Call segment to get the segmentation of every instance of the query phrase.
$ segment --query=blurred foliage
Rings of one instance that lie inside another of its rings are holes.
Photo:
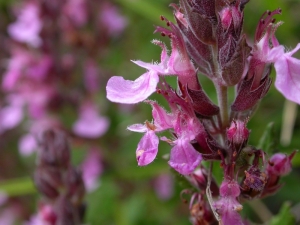
[[[161,200],[155,193],[154,182],[157,176],[163,173],[169,173],[173,176],[163,156],[169,152],[170,147],[164,143],[160,143],[160,149],[157,159],[147,167],[138,167],[135,158],[135,149],[142,134],[132,133],[126,130],[127,126],[136,123],[141,123],[151,119],[151,106],[144,104],[125,106],[110,103],[100,98],[111,121],[110,131],[98,140],[102,147],[102,155],[104,163],[104,169],[99,188],[86,196],[86,223],[93,225],[103,224],[108,225],[145,225],[162,224],[185,225],[190,224],[188,220],[189,214],[188,205],[182,202],[179,195],[183,188],[180,183],[174,182],[174,195],[168,200]],[[129,61],[139,59],[149,62],[159,60],[161,49],[149,42],[153,39],[160,39],[168,43],[168,39],[153,33],[154,29],[153,25],[163,25],[159,18],[162,14],[171,19],[172,9],[167,6],[173,1],[169,0],[115,0],[118,6],[130,22],[122,38],[111,40],[111,47],[99,63],[102,69],[116,75],[123,76],[129,79],[134,79],[145,71]],[[251,131],[250,145],[256,145],[260,143],[260,147],[264,150],[289,152],[300,147],[299,137],[300,133],[300,121],[299,112],[295,123],[293,137],[289,146],[281,146],[278,140],[270,145],[270,141],[279,139],[280,129],[282,121],[282,107],[285,100],[272,86],[267,96],[262,100],[259,108],[254,116],[250,121],[248,126]],[[256,25],[262,13],[268,9],[282,8],[283,12],[277,19],[286,22],[278,29],[277,36],[279,41],[288,47],[294,46],[299,42],[300,26],[300,18],[298,14],[300,10],[300,2],[289,0],[250,0],[245,9],[245,31],[250,42],[254,34]],[[14,159],[18,157],[16,143],[5,143],[1,140],[2,148],[6,150],[0,156],[13,165],[1,175],[0,189],[12,196],[29,194],[31,199],[36,199],[36,194],[28,175],[32,173],[34,158],[19,158],[17,164]],[[272,219],[271,225],[290,224],[291,218],[288,205],[281,206],[287,199],[293,205],[300,201],[300,195],[296,193],[300,190],[300,153],[293,159],[294,171],[284,179],[285,186],[275,195],[267,198],[263,201],[273,213],[278,215]],[[84,145],[73,144],[73,161],[79,164],[84,157]],[[206,79],[201,77],[204,88],[215,101],[214,90],[210,82]],[[8,1],[0,0],[1,12],[5,11],[7,6],[12,0]],[[66,120],[74,120],[69,116],[72,115],[67,108],[65,113],[61,116]],[[12,133],[7,133],[6,137],[14,135],[18,137],[20,132],[16,131]],[[256,216],[249,210],[249,216],[256,218]],[[268,139],[271,131],[274,139]],[[12,180],[8,179],[16,177],[25,177]],[[31,214],[36,209],[31,206]],[[154,98],[161,100],[159,96],[154,95]],[[219,170],[217,164],[213,170]],[[101,81],[106,83],[108,77]],[[259,143],[265,136],[265,141]],[[105,96],[105,89],[101,93]]]

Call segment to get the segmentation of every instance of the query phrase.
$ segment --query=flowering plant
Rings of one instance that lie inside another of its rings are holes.
[[[136,149],[136,158],[139,166],[146,166],[155,159],[158,151],[159,140],[172,145],[168,163],[171,167],[186,178],[196,189],[191,199],[191,220],[193,224],[245,224],[239,213],[243,209],[242,202],[263,197],[275,193],[280,187],[279,178],[291,171],[291,161],[297,151],[287,155],[280,153],[269,156],[264,150],[248,144],[250,132],[247,126],[261,100],[267,94],[272,82],[270,75],[272,64],[276,71],[275,86],[286,99],[300,104],[298,71],[300,70],[300,61],[292,56],[300,47],[299,43],[293,50],[288,51],[278,42],[275,33],[281,22],[275,22],[274,16],[281,13],[280,9],[264,12],[257,26],[252,46],[243,33],[244,9],[249,0],[180,0],[180,5],[172,4],[176,25],[161,15],[161,20],[165,21],[168,28],[156,27],[155,31],[171,39],[171,50],[170,55],[163,41],[153,40],[153,44],[158,45],[162,50],[160,63],[133,62],[148,71],[132,82],[118,76],[110,78],[107,84],[107,98],[113,102],[129,104],[144,102],[152,107],[153,121],[129,126],[127,130],[144,133]],[[218,104],[214,103],[203,88],[198,76],[208,77],[215,86]],[[219,160],[223,173],[223,180],[219,186],[212,175],[212,165]],[[163,96],[170,106],[168,111],[156,102],[147,98],[155,92]],[[177,76],[177,87],[173,89],[164,78],[168,75]],[[235,90],[234,100],[229,103],[228,92],[231,87]],[[170,130],[171,137],[158,137],[159,132]],[[205,161],[211,162],[209,167],[203,165]]]

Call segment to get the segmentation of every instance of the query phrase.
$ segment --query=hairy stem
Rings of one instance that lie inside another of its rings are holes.
[[[220,84],[215,84],[216,89],[217,93],[218,102],[220,109],[220,113],[221,119],[220,128],[222,132],[222,135],[225,131],[225,128],[229,126],[229,122],[228,105],[228,100],[227,87]]]

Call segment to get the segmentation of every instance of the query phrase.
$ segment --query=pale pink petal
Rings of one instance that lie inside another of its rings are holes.
[[[99,152],[97,149],[93,149],[89,151],[84,161],[81,166],[82,171],[82,175],[85,187],[88,192],[90,192],[96,189],[99,185],[99,177],[103,170],[100,156]]]
[[[134,124],[129,126],[128,125],[127,129],[134,132],[144,133],[145,132],[148,130],[146,126],[143,124]]]
[[[169,73],[168,69],[162,65],[161,64],[149,63],[144,62],[139,60],[135,61],[132,60],[132,62],[143,68],[147,69],[147,70],[151,71],[151,70],[156,72],[161,75],[168,75]]]
[[[164,108],[163,108],[155,102],[153,101],[149,101],[148,103],[152,105],[152,115],[154,120],[154,124],[156,127],[156,131],[162,131],[167,129],[172,128],[173,124],[172,125],[172,120],[173,116],[172,115],[167,113]]]
[[[152,93],[156,91],[156,87],[159,80],[157,73],[153,72],[147,72],[138,78],[134,81],[124,80],[123,77],[115,76],[109,79],[106,89],[107,91],[107,97],[110,101],[120,103],[134,104],[142,101],[149,97]]]
[[[284,56],[277,60],[274,65],[276,70],[276,76],[275,85],[278,90],[284,95],[284,97],[291,101],[293,101],[299,104],[300,104],[300,77],[299,73],[300,69],[300,60],[297,59],[292,57],[286,56]]]
[[[169,165],[177,171],[182,174],[185,175],[191,174],[200,163],[202,159],[202,157],[200,153],[195,150],[191,144],[187,141],[183,139],[178,139],[176,145],[172,148],[170,156]]]
[[[158,149],[159,140],[154,131],[151,130],[145,133],[145,134],[140,141],[137,148],[136,152],[136,156],[138,163],[139,166],[143,166],[147,165],[153,161],[157,155]]]
[[[22,136],[19,141],[19,151],[21,155],[26,156],[30,155],[35,152],[38,146],[37,147],[37,142],[35,136],[31,134],[27,134],[23,136]]]

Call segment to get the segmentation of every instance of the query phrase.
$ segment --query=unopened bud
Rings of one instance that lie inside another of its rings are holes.
[[[247,142],[250,132],[246,127],[246,122],[238,120],[237,121],[233,120],[235,121],[232,121],[231,125],[227,130],[227,136],[228,140],[233,142],[235,144],[243,144],[246,140]]]
[[[269,163],[267,169],[268,173],[274,175],[281,176],[286,175],[290,172],[292,168],[291,161],[294,156],[296,152],[295,150],[290,156],[285,155],[287,154],[278,153],[274,154],[269,160]]]
[[[253,166],[247,171],[245,171],[245,175],[246,177],[243,183],[244,185],[243,187],[247,189],[251,188],[255,190],[256,191],[262,191],[267,181],[267,177],[266,173],[260,171],[259,168]]]
[[[40,146],[38,158],[38,164],[42,164],[46,165],[55,166],[63,168],[67,168],[69,164],[70,160],[70,149],[68,145],[67,137],[66,136],[63,132],[56,130],[46,130],[41,136],[40,141],[39,139],[40,145]]]

